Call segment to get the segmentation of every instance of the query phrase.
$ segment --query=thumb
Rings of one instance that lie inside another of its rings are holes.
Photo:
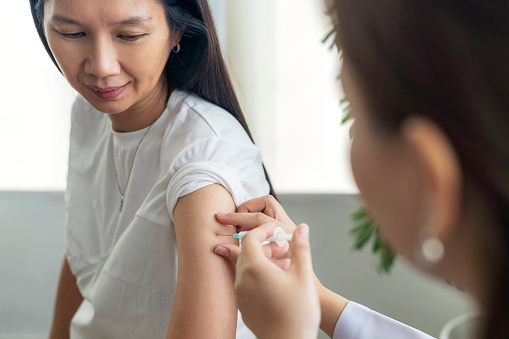
[[[242,249],[238,246],[233,244],[223,243],[225,244],[220,244],[215,247],[214,252],[218,255],[223,257],[229,260],[234,263],[236,263],[239,255]]]
[[[311,253],[309,241],[309,226],[306,224],[300,224],[294,232],[291,242],[291,270],[295,271],[298,275],[305,276],[313,274],[312,266]]]

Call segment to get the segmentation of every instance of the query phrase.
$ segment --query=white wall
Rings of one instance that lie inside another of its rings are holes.
[[[421,275],[399,261],[390,276],[379,276],[372,266],[372,258],[369,253],[350,252],[351,240],[347,233],[350,226],[349,216],[358,206],[357,198],[351,195],[281,195],[280,199],[295,223],[306,222],[311,226],[311,239],[315,271],[323,284],[345,296],[436,336],[446,321],[471,309],[471,305],[463,295],[446,285]],[[60,265],[63,257],[64,217],[63,192],[0,192],[0,338],[18,338],[22,335],[46,336],[49,328]]]

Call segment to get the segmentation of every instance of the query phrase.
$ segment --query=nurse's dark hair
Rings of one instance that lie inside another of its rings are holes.
[[[456,151],[463,173],[463,211],[470,217],[478,236],[481,256],[478,261],[484,265],[485,275],[479,278],[488,286],[487,316],[482,330],[484,338],[509,338],[509,65],[509,2],[496,0],[425,0],[419,1],[397,0],[326,0],[336,35],[336,42],[359,85],[371,116],[381,136],[391,137],[397,133],[403,121],[413,115],[420,115],[435,122],[445,133]]]
[[[157,0],[164,6],[166,17],[170,27],[173,31],[182,31],[179,54],[171,53],[165,68],[166,77],[169,87],[191,93],[219,106],[229,112],[238,120],[252,140],[253,139],[240,106],[223,58],[212,14],[207,0]],[[30,0],[31,9],[34,22],[43,45],[58,69],[56,61],[50,50],[43,28],[44,6],[44,0]],[[265,174],[270,186],[270,194],[276,196],[265,168]]]

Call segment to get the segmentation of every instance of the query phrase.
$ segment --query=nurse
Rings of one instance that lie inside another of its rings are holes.
[[[215,234],[234,234],[234,226],[224,228],[213,217],[218,210],[234,211],[245,200],[268,194],[271,190],[258,150],[253,143],[224,64],[208,2],[203,0],[30,0],[31,7],[36,28],[49,55],[78,95],[72,109],[68,181],[66,197],[67,215],[66,251],[60,277],[50,338],[254,338],[252,334],[237,317],[238,312],[233,293],[234,266],[213,253],[214,246],[225,239]]]
[[[509,4],[505,1],[467,0],[460,1],[446,0],[407,1],[402,0],[329,0],[327,4],[343,59],[341,81],[355,120],[355,128],[351,151],[352,170],[364,202],[379,226],[380,233],[390,246],[413,265],[429,274],[460,287],[475,299],[479,310],[486,315],[474,338],[509,338],[509,180]],[[312,270],[307,226],[301,225],[295,231],[289,258],[274,262],[270,259],[283,254],[276,246],[262,247],[261,242],[272,234],[276,225],[284,225],[289,231],[296,228],[282,208],[273,198],[267,197],[247,202],[239,208],[239,212],[259,212],[217,215],[223,223],[251,228],[260,226],[244,237],[242,249],[230,244],[216,246],[216,253],[236,262],[236,298],[246,324],[261,338],[316,338],[319,325],[330,337],[343,339],[400,338],[426,338],[426,335],[335,294],[323,287],[315,278]]]

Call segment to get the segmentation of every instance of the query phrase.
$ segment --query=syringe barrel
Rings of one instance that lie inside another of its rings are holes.
[[[281,233],[277,233],[275,236],[276,241],[288,241],[292,239],[293,235],[294,234],[283,233],[285,232],[279,232]]]

